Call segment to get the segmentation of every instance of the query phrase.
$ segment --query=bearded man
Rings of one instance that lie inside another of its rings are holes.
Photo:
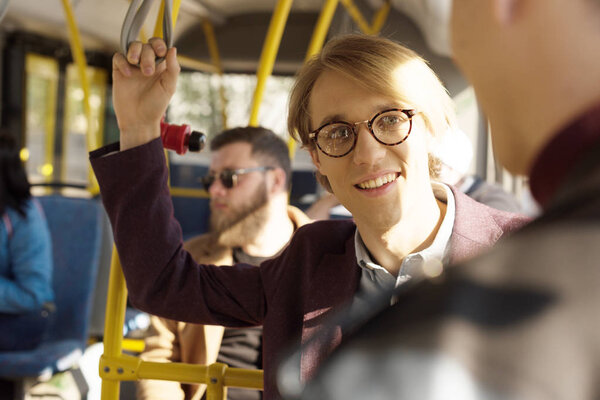
[[[268,129],[258,127],[241,127],[222,132],[211,141],[211,160],[209,173],[200,180],[210,195],[210,232],[188,240],[184,246],[196,262],[205,264],[228,265],[241,262],[257,266],[263,261],[276,255],[287,243],[296,229],[310,220],[301,211],[288,205],[288,193],[291,182],[291,165],[288,150],[285,142]],[[253,327],[240,329],[180,322],[153,316],[151,334],[146,339],[146,348],[141,357],[148,361],[166,361],[205,364],[221,362],[237,368],[262,368],[262,327]],[[205,385],[188,385],[175,382],[145,380],[138,383],[138,399],[201,399],[205,390]],[[260,399],[263,392],[232,388],[228,390],[228,399]]]

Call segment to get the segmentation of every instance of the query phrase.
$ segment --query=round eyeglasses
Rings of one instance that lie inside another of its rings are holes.
[[[238,176],[241,175],[246,174],[257,171],[261,171],[262,172],[274,169],[274,167],[268,166],[260,166],[258,167],[254,167],[238,169],[226,169],[222,171],[218,174],[208,174],[204,176],[200,179],[206,191],[209,191],[210,187],[215,181],[218,177],[225,188],[230,189],[238,184]]]
[[[309,138],[315,141],[318,148],[325,154],[331,157],[342,157],[350,153],[356,145],[358,134],[357,126],[361,124],[365,123],[371,134],[379,143],[388,146],[398,145],[407,139],[412,129],[412,117],[416,115],[416,111],[411,109],[388,109],[378,113],[369,120],[352,123],[344,121],[334,121],[323,125],[309,134]]]

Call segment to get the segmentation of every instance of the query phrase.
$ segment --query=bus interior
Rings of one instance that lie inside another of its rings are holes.
[[[471,87],[452,61],[448,35],[450,0],[177,0],[173,2],[173,39],[182,69],[176,93],[167,111],[167,120],[174,124],[186,124],[210,137],[230,126],[260,125],[270,128],[288,142],[286,120],[289,92],[296,72],[308,55],[315,53],[327,39],[345,33],[358,32],[386,36],[407,46],[426,58],[454,99],[460,126],[472,143],[473,157],[468,171],[511,192],[520,200],[527,214],[536,213],[523,178],[511,176],[493,159],[487,123]],[[99,204],[99,191],[88,161],[88,151],[118,140],[119,131],[111,99],[111,55],[121,50],[120,39],[124,18],[133,0],[3,0],[0,26],[1,66],[1,128],[19,136],[22,157],[35,195],[41,198],[82,199]],[[94,261],[88,290],[76,300],[82,303],[84,341],[79,352],[63,359],[63,367],[20,380],[14,398],[39,398],[45,395],[68,399],[135,399],[132,380],[156,375],[159,368],[143,364],[135,357],[144,345],[135,332],[147,326],[147,316],[126,306],[126,293],[107,218],[103,213],[93,221]],[[208,193],[202,189],[197,179],[208,171],[209,151],[181,155],[168,151],[171,190],[176,216],[186,239],[208,231]],[[290,203],[306,210],[323,192],[314,177],[314,168],[306,151],[290,141],[293,169]],[[151,7],[139,35],[140,40],[162,35],[163,2],[156,1]],[[236,371],[220,371],[233,386],[261,387],[260,375],[235,375]],[[68,229],[70,209],[57,202],[47,214],[55,214],[60,228],[52,231],[53,237]],[[193,374],[202,375],[193,382],[210,383],[215,370],[208,366],[202,370],[169,372],[171,378],[189,379]],[[224,398],[222,385],[206,395],[208,399]]]

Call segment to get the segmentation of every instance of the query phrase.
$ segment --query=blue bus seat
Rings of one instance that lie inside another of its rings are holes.
[[[180,224],[182,229],[183,239],[187,240],[193,237],[207,232],[209,228],[210,211],[208,198],[181,197],[173,196],[174,216]]]
[[[20,351],[0,352],[0,377],[13,381],[24,382],[27,377],[39,380],[48,380],[55,373],[65,371],[75,366],[86,345],[92,298],[95,283],[101,240],[102,207],[97,200],[65,197],[54,195],[38,197],[46,215],[52,240],[53,262],[53,286],[55,297],[56,312],[51,317],[47,334],[40,346],[30,351]]]
[[[318,197],[319,185],[315,177],[315,172],[311,169],[297,169],[292,171],[292,181],[290,197],[289,203],[305,211]]]
[[[184,241],[200,234],[206,233],[209,228],[210,211],[208,198],[188,197],[173,196],[174,216],[181,225]],[[199,181],[200,177],[208,173],[209,168],[207,165],[191,164],[180,164],[172,163],[169,170],[171,187],[179,187],[201,189],[202,186]]]

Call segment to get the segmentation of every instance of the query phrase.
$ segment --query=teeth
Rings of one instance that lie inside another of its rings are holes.
[[[393,181],[397,178],[395,173],[391,173],[380,177],[357,184],[358,187],[362,189],[374,189],[383,186],[383,185]]]

